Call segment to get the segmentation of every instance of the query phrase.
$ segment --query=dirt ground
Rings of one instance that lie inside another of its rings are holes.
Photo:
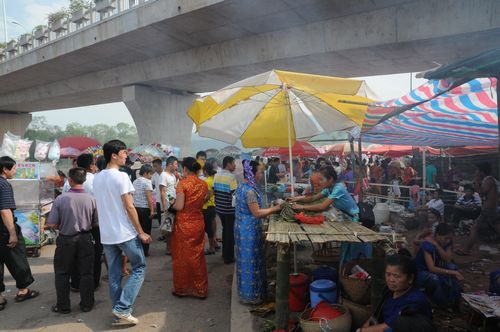
[[[141,321],[137,326],[126,328],[127,331],[217,331],[230,331],[231,283],[233,272],[233,265],[224,265],[219,251],[217,255],[206,256],[209,276],[209,297],[205,300],[186,298],[177,298],[171,295],[172,277],[170,256],[164,255],[164,243],[157,241],[152,244],[150,255],[147,259],[147,269],[146,278],[135,305],[134,314]],[[8,300],[5,310],[0,312],[0,331],[34,331],[67,332],[120,330],[124,328],[111,327],[111,306],[108,293],[108,285],[105,280],[95,294],[96,305],[90,313],[82,313],[78,308],[79,294],[71,292],[72,313],[67,315],[53,313],[50,309],[56,299],[54,286],[53,259],[55,245],[48,245],[42,248],[41,257],[28,259],[36,282],[31,287],[41,292],[40,297],[21,303],[15,303],[14,299],[16,292],[15,283],[6,270],[6,283],[7,289],[4,293]],[[153,229],[153,239],[159,236],[157,229]],[[103,276],[107,273],[103,265]]]
[[[454,259],[465,279],[463,286],[463,291],[467,293],[482,292],[488,291],[489,287],[489,273],[500,268],[500,243],[485,243],[474,247],[470,256],[461,256],[455,255]],[[459,311],[452,311],[447,308],[435,308],[434,319],[434,323],[440,332],[478,331],[485,327],[487,331],[500,331],[499,320],[490,319],[485,323],[481,316],[472,312],[472,311],[461,303]],[[466,235],[454,235],[454,247],[464,247],[468,238]]]
[[[468,293],[473,292],[483,292],[488,290],[489,286],[489,273],[494,270],[500,268],[500,243],[487,243],[486,245],[493,251],[497,250],[497,253],[491,254],[484,250],[479,250],[479,246],[475,246],[471,256],[457,256],[453,259],[466,279],[463,285],[463,291]],[[450,308],[443,308],[435,307],[433,320],[438,332],[451,332],[500,331],[499,322],[491,319],[485,322],[479,315],[475,314],[468,308],[461,304],[459,310],[453,310]],[[307,274],[313,269],[321,264],[315,264],[311,258],[312,249],[309,244],[300,247],[297,253],[298,261],[298,272],[302,272]],[[276,274],[275,263],[275,251],[272,247],[268,249],[267,261],[268,265],[268,279],[272,285]],[[272,331],[274,315],[272,313],[259,320],[260,331]],[[406,237],[410,251],[413,253],[412,242],[419,230],[407,230]],[[456,247],[463,247],[467,239],[466,235],[455,235],[453,240]],[[272,295],[273,287],[269,287],[271,293],[268,299],[271,303],[274,300]],[[293,272],[292,265],[289,271]],[[335,264],[331,266],[337,267]]]

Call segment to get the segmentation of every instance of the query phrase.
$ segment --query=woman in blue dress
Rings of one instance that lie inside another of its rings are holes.
[[[464,279],[463,275],[457,270],[457,266],[452,263],[453,244],[452,240],[453,230],[449,225],[443,223],[437,225],[434,235],[427,237],[420,247],[415,259],[418,271],[418,278],[419,286],[424,288],[435,304],[440,305],[444,305],[457,304],[461,294],[461,289],[460,284]]]
[[[264,172],[263,166],[254,161],[243,160],[244,180],[239,186],[236,191],[235,224],[235,234],[237,281],[239,297],[241,302],[251,304],[256,304],[261,303],[264,299],[266,291],[266,278],[264,244],[264,236],[262,230],[262,223],[261,218],[280,211],[280,206],[278,206],[262,209],[262,195],[258,189],[256,184],[263,180]]]
[[[332,166],[325,166],[320,169],[320,176],[319,180],[321,185],[324,189],[320,192],[316,194],[308,196],[298,196],[289,200],[293,202],[292,209],[300,211],[311,211],[320,212],[328,210],[331,205],[347,216],[352,222],[359,222],[359,207],[348,191],[344,183],[337,181],[337,174]],[[372,255],[372,246],[368,243],[357,244],[353,243],[342,243],[342,252],[341,263],[360,258],[370,258]],[[322,202],[315,204],[307,205],[297,204],[300,203],[313,202],[321,199],[326,198]]]

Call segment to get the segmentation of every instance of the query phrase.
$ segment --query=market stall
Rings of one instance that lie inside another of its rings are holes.
[[[16,175],[14,179],[10,180],[14,193],[17,208],[14,214],[17,219],[16,223],[20,226],[28,252],[35,257],[40,256],[41,247],[45,244],[46,238],[43,229],[46,217],[50,211],[55,197],[54,192],[54,183],[45,179],[45,173],[56,171],[51,163],[29,162],[18,162],[16,169]]]
[[[277,245],[276,308],[276,312],[275,327],[287,326],[289,313],[289,301],[290,283],[289,279],[291,262],[290,259],[290,248],[294,248],[294,273],[297,274],[296,253],[295,249],[297,244],[306,242],[311,243],[313,247],[327,245],[331,243],[338,244],[342,242],[353,243],[369,243],[383,241],[394,236],[394,234],[382,234],[374,231],[363,226],[359,223],[347,221],[338,221],[338,218],[326,218],[324,222],[317,225],[303,224],[287,221],[277,215],[269,217],[269,224],[266,234],[266,242]]]
[[[34,156],[37,162],[26,162],[29,156],[29,151],[33,141],[22,138],[9,132],[4,135],[0,151],[0,155],[8,156],[16,161],[16,174],[14,178],[10,180],[14,193],[15,200],[17,208],[14,212],[16,222],[21,228],[26,247],[33,256],[38,257],[46,239],[43,232],[43,227],[46,215],[50,212],[54,198],[55,200],[54,185],[53,181],[47,181],[47,177],[54,176],[58,178],[55,166],[60,157],[60,145],[56,139],[53,143],[36,140]]]

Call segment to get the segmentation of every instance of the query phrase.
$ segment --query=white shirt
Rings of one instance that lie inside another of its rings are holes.
[[[86,180],[83,184],[83,188],[85,191],[86,192],[93,196],[93,188],[94,174],[87,172],[86,175]],[[68,192],[71,188],[69,184],[68,180],[66,180],[63,187],[63,192]]]
[[[278,166],[279,173],[286,173],[286,168],[284,164],[280,163]]]
[[[122,201],[122,195],[134,192],[134,188],[127,173],[114,169],[106,169],[94,176],[94,196],[96,200],[99,217],[99,222],[101,238],[101,243],[109,245],[122,243],[130,240],[134,238],[138,235],[129,218]]]
[[[176,193],[177,179],[175,176],[175,175],[165,172],[166,176],[167,188],[166,192],[167,196],[167,200],[168,202],[170,196],[171,200],[175,199],[176,197]]]
[[[436,199],[432,199],[426,204],[428,208],[433,208],[440,212],[442,218],[444,215],[444,204],[442,200],[441,199],[437,200]]]
[[[158,204],[159,202],[163,211],[163,203],[162,205],[160,186],[168,187],[167,174],[165,171],[161,171],[163,172],[159,175],[156,171],[152,178],[152,183],[154,186],[154,193],[155,199]],[[168,200],[168,196],[166,199]]]

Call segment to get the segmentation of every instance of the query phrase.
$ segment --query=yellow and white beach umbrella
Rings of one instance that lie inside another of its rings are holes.
[[[287,147],[297,139],[306,139],[325,132],[329,133],[362,125],[368,103],[372,101],[372,96],[365,82],[361,80],[349,79],[274,70],[242,80],[196,100],[188,111],[188,115],[195,123],[200,136],[212,138],[233,144],[240,138],[244,147]]]
[[[198,134],[203,137],[207,137],[233,144],[240,138],[243,146],[248,148],[265,147],[288,147],[291,155],[291,148],[297,139],[306,139],[317,135],[351,128],[357,126],[362,127],[368,103],[372,101],[372,94],[364,81],[358,80],[276,70],[272,70],[243,80],[196,100],[188,111],[188,115],[196,125]]]

